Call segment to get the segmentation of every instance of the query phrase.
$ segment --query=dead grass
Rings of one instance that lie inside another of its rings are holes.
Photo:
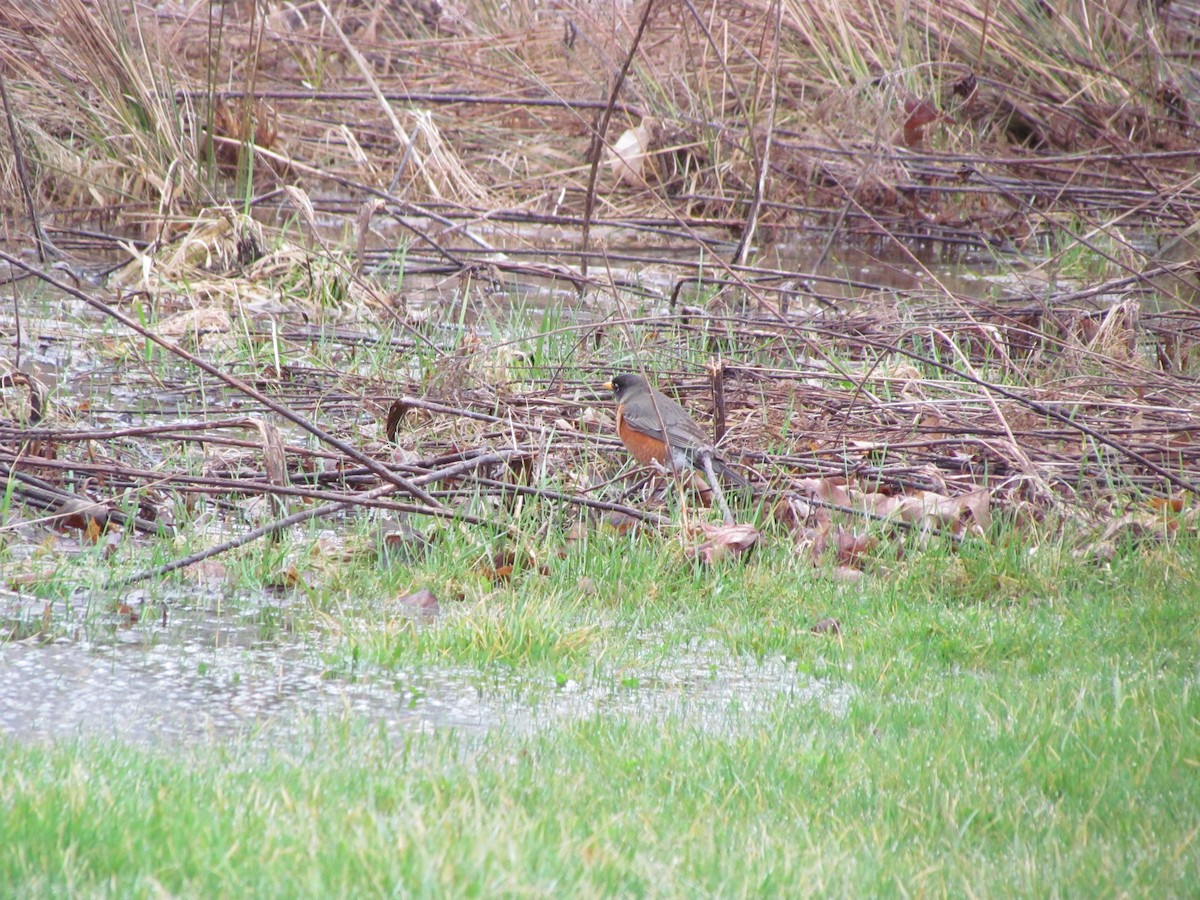
[[[1169,213],[1182,222],[1193,204],[1195,165],[1176,153],[1192,150],[1188,93],[1198,14],[1192,3],[1174,3],[1155,19],[1144,3],[1064,4],[1061,12],[1036,4],[819,2],[784,3],[778,57],[772,56],[775,17],[770,2],[692,4],[663,0],[655,4],[607,143],[651,114],[659,124],[644,188],[602,186],[605,215],[631,216],[660,210],[727,217],[753,196],[765,163],[769,222],[803,223],[788,212],[800,205],[850,213],[852,223],[877,227],[932,218],[968,231],[1020,235],[995,205],[1032,232],[1046,228],[1037,216],[1084,212],[1101,219],[1122,205],[1140,220]],[[35,171],[41,208],[58,219],[105,222],[153,237],[159,220],[229,196],[239,174],[262,193],[283,179],[313,193],[377,190],[403,202],[443,205],[479,216],[507,208],[580,214],[591,131],[643,7],[623,4],[464,5],[459,16],[422,4],[266,7],[230,4],[181,16],[143,6],[58,0],[6,14],[1,55]],[[1054,201],[1047,211],[1012,206],[1010,180]],[[1080,196],[1078,188],[1097,185],[1119,192],[1154,189],[1157,201]],[[765,129],[776,131],[770,158],[763,158]],[[15,172],[5,163],[0,176],[15,191]],[[241,145],[259,148],[253,166]],[[1132,159],[1150,149],[1164,157]],[[935,117],[917,127],[925,108]]]

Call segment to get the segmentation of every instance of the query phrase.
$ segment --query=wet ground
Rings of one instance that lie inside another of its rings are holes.
[[[272,741],[300,736],[313,716],[354,716],[400,738],[404,732],[451,728],[478,732],[497,727],[526,732],[601,711],[650,720],[676,716],[699,730],[725,731],[766,712],[779,702],[815,704],[836,714],[846,710],[850,689],[807,676],[785,659],[734,658],[715,645],[685,654],[650,670],[587,683],[530,682],[500,668],[493,672],[444,667],[412,672],[378,670],[331,678],[317,643],[288,633],[263,638],[261,624],[242,614],[187,610],[170,613],[165,624],[93,626],[48,642],[34,636],[0,645],[0,734],[21,740],[36,741],[103,736],[141,745],[244,737]]]
[[[329,680],[315,648],[280,640],[260,640],[257,625],[246,625],[203,614],[173,615],[174,625],[118,632],[107,638],[62,638],[47,644],[33,638],[0,647],[0,733],[28,741],[82,736],[112,737],[135,743],[167,742],[249,735],[273,739],[303,728],[304,717],[314,714],[357,714],[376,720],[390,731],[446,726],[481,729],[495,721],[476,688],[446,672],[411,680],[395,673],[374,678]]]
[[[703,729],[725,729],[783,702],[810,703],[838,712],[849,703],[848,688],[808,677],[787,660],[736,658],[715,644],[644,672],[624,672],[586,684],[524,681],[508,672],[436,667],[414,672],[379,671],[332,675],[325,661],[337,654],[315,637],[263,626],[261,604],[251,602],[242,611],[192,598],[165,617],[148,610],[137,625],[113,616],[54,610],[55,638],[47,643],[30,624],[41,614],[34,607],[8,611],[4,625],[15,637],[0,640],[0,734],[30,742],[96,735],[138,743],[189,741],[247,735],[271,740],[302,731],[311,715],[353,715],[393,733],[444,728],[481,731],[496,727],[534,729],[604,710],[652,720],[675,715]],[[78,343],[78,325],[60,328],[55,321],[92,321],[97,314],[73,300],[56,313],[25,309],[22,367],[62,394],[65,380],[83,400],[89,427],[111,427],[187,411],[187,396],[161,388],[148,396],[144,384],[127,383],[120,362],[101,361]],[[946,286],[956,293],[983,295],[988,291],[986,257],[940,263],[928,271],[908,253],[892,253],[885,259],[868,250],[844,246],[821,260],[828,277],[873,285],[879,297]],[[782,246],[764,266],[811,274],[819,255],[816,245]],[[635,274],[653,293],[656,275],[651,266]],[[422,301],[414,290],[409,309],[438,302],[436,295]],[[660,280],[665,299],[676,275],[665,271]],[[521,294],[525,307],[537,309],[537,294]],[[542,285],[546,304],[561,303],[567,297],[552,298]]]

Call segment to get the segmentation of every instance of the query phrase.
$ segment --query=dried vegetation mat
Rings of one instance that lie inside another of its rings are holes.
[[[375,508],[400,529],[388,541],[426,540],[433,531],[412,525],[415,515],[510,535],[526,547],[567,544],[590,528],[649,528],[680,535],[690,553],[707,563],[746,552],[761,539],[793,541],[817,563],[849,579],[878,556],[880,539],[941,534],[956,540],[990,535],[994,516],[1035,531],[1066,528],[1079,551],[1106,556],[1123,540],[1168,540],[1181,528],[1194,531],[1200,470],[1199,396],[1194,379],[1158,367],[1150,340],[1132,317],[1105,316],[1095,329],[947,321],[935,328],[898,316],[719,317],[691,311],[561,326],[557,345],[535,330],[502,342],[417,321],[380,338],[359,328],[315,329],[295,320],[250,332],[255,315],[239,315],[233,323],[187,317],[187,332],[177,333],[178,313],[151,330],[86,291],[63,287],[112,313],[140,338],[121,349],[110,409],[61,389],[52,403],[34,381],[11,372],[0,385],[7,407],[0,433],[0,462],[11,496],[89,541],[119,542],[134,529],[151,535],[220,519],[228,541],[155,570],[162,573],[311,519]],[[600,386],[612,372],[663,360],[650,371],[719,441],[721,452],[754,487],[728,493],[737,520],[713,527],[700,495],[661,473],[632,466],[616,437],[611,397]],[[122,405],[129,395],[142,396],[134,424],[122,425]],[[149,346],[166,347],[179,357],[147,366]]]
[[[691,410],[755,487],[731,498],[736,520],[684,541],[701,561],[741,555],[768,532],[854,578],[886,535],[987,535],[997,512],[1018,526],[1074,524],[1080,550],[1104,555],[1120,540],[1160,540],[1193,525],[1197,490],[1195,353],[1197,176],[1194,66],[1200,14],[1195,3],[1001,4],[913,2],[902,16],[873,2],[462,4],[218,4],[196,7],[60,0],[0,10],[0,83],[13,153],[1,156],[3,250],[18,297],[38,278],[66,311],[41,336],[107,353],[127,390],[111,407],[71,399],[69,367],[53,401],[15,354],[4,377],[0,461],[8,495],[99,542],[126,526],[150,533],[191,526],[204,511],[240,523],[207,556],[305,521],[363,507],[521,533],[530,544],[601,521],[614,528],[706,520],[697,498],[657,473],[626,472],[603,383],[615,370],[647,371]],[[1004,273],[994,287],[968,294],[945,284],[930,261],[955,257]],[[828,269],[833,249],[852,245],[900,272],[898,281]],[[134,416],[118,414],[131,389],[141,392]],[[135,577],[196,563],[196,553]],[[94,333],[97,313],[122,336]]]

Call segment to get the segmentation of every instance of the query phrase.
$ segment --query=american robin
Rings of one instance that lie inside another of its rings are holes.
[[[713,469],[739,486],[749,487],[749,483],[732,469],[720,456],[701,428],[681,405],[651,386],[645,378],[636,374],[621,374],[604,385],[615,394],[618,435],[627,449],[642,465],[673,468],[684,473],[696,469],[704,473],[704,456],[708,457]]]

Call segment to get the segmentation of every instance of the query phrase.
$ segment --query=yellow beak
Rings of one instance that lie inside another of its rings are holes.
[[[601,386],[608,390],[614,390],[614,386],[612,381],[607,381]]]

